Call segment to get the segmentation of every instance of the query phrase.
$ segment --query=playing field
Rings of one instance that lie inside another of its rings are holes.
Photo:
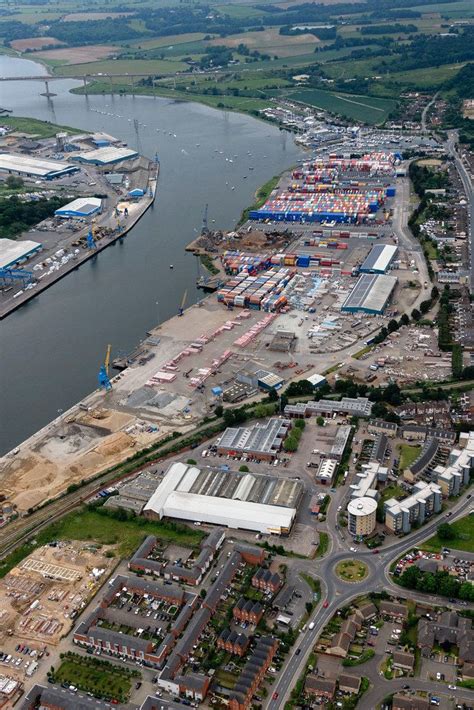
[[[339,92],[332,92],[316,89],[304,89],[289,94],[288,98],[343,116],[350,119],[360,121],[371,124],[379,124],[383,122],[394,108],[396,104],[395,100],[378,98],[372,96],[344,94]]]

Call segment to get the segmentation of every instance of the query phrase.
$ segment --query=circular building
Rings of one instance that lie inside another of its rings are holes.
[[[372,533],[375,528],[376,522],[376,517],[377,503],[374,499],[367,497],[362,497],[350,501],[347,508],[348,514],[348,529],[351,535],[355,537],[363,537]]]

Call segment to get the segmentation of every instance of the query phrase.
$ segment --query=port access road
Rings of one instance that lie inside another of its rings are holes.
[[[292,566],[299,572],[304,572],[320,579],[322,590],[321,602],[308,622],[314,624],[313,628],[301,633],[292,649],[292,652],[272,688],[273,694],[265,703],[266,710],[276,710],[283,708],[290,695],[292,689],[308,663],[308,659],[319,636],[325,626],[337,610],[359,596],[372,592],[386,591],[397,596],[408,596],[412,599],[441,605],[446,604],[446,598],[405,590],[394,583],[389,574],[389,568],[404,552],[418,545],[433,535],[440,523],[452,521],[465,515],[472,504],[470,493],[465,493],[450,510],[436,517],[424,526],[385,548],[381,548],[377,555],[368,550],[353,552],[343,546],[339,536],[332,532],[329,552],[319,561],[297,560]],[[353,557],[362,561],[368,566],[368,574],[360,583],[343,582],[335,573],[335,567],[340,561]],[[390,692],[399,688],[382,678],[377,677],[375,693],[379,693],[382,699]],[[345,494],[344,489],[340,488],[331,502],[332,515]],[[474,700],[474,692],[462,689],[470,700]],[[409,679],[412,687],[418,687],[418,680]],[[371,704],[366,707],[376,707]]]

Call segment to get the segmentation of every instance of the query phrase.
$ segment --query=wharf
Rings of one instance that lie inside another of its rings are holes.
[[[122,223],[120,230],[101,240],[94,249],[84,249],[84,253],[78,255],[58,271],[37,283],[34,289],[26,290],[14,300],[10,299],[5,303],[0,305],[0,321],[10,314],[63,278],[84,263],[117,241],[123,238],[137,223],[154,202],[156,196],[159,173],[159,164],[152,176],[148,181],[148,191],[138,204],[139,208],[130,213],[126,222]],[[112,211],[107,217],[112,217]]]

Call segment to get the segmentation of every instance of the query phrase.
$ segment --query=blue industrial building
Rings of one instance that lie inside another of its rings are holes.
[[[395,288],[397,281],[396,277],[387,275],[367,274],[362,274],[349,294],[341,307],[341,312],[356,313],[363,313],[379,315],[383,313]]]
[[[369,254],[361,266],[359,270],[362,273],[375,274],[382,274],[386,273],[395,258],[397,251],[397,247],[393,245],[383,244],[375,244],[372,248]]]

